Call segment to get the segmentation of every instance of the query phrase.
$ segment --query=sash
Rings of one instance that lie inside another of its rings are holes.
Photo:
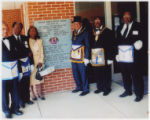
[[[83,63],[84,61],[84,56],[85,58],[84,51],[84,46],[80,45],[72,45],[71,53],[70,57],[70,61],[74,63]]]
[[[105,66],[105,60],[104,49],[102,48],[94,48],[96,49],[92,49],[91,54],[91,62],[92,66]]]
[[[132,45],[120,45],[118,46],[119,56],[119,62],[128,63],[133,63],[134,61],[134,53],[133,55],[134,50]]]
[[[2,62],[2,80],[12,80],[18,78],[19,76],[18,66],[18,62],[16,61],[10,61],[8,62]]]
[[[31,72],[31,68],[30,64],[29,57],[24,58],[20,59],[22,69],[23,77],[26,76],[30,76]]]

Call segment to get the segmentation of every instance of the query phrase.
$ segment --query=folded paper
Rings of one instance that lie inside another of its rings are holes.
[[[40,72],[39,72],[42,77],[51,73],[56,69],[53,67],[49,67],[45,69]]]

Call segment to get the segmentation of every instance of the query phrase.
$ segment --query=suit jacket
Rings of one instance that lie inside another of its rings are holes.
[[[6,38],[9,42],[10,48],[10,50],[8,49],[6,45],[5,45],[3,41],[2,42],[2,62],[7,62],[16,60],[16,55],[15,54],[16,50],[14,45],[13,47],[14,43],[13,45],[11,40],[10,42],[10,40]]]
[[[113,43],[115,39],[115,35],[112,30],[111,30],[107,28],[105,28],[105,29],[100,35],[99,33],[98,39],[96,42],[95,39],[94,31],[95,31],[93,28],[93,33],[91,43],[90,41],[91,45],[91,48],[104,48],[105,60],[112,60],[114,56],[114,51],[113,47],[114,49],[113,45],[114,47]]]
[[[117,37],[115,45],[116,43],[116,54],[118,54],[117,46],[120,45],[134,45],[135,42],[139,40],[143,41],[142,34],[142,28],[140,23],[136,22],[133,21],[133,23],[129,32],[128,36],[124,39],[122,35],[121,36],[121,31],[123,27],[123,25],[119,26],[117,30]],[[142,49],[138,50],[137,51],[134,47],[134,63],[136,66],[140,66],[139,63],[140,65],[142,60],[143,54],[143,46]]]
[[[89,54],[90,48],[89,43],[89,39],[87,30],[83,27],[78,35],[75,35],[75,31],[73,31],[72,40],[72,44],[77,45],[81,45],[85,47],[85,58],[88,59],[89,59]]]
[[[29,45],[29,41],[28,37],[24,36],[25,35],[20,35],[20,42],[17,41],[14,35],[13,35],[9,37],[8,36],[9,42],[10,40],[13,47],[14,49],[15,47],[15,51],[14,55],[15,53],[15,58],[18,60],[19,72],[22,72],[21,64],[22,64],[20,60],[19,62],[19,59],[27,57],[29,57],[29,53],[31,52]]]
[[[26,36],[22,35],[20,35],[21,39],[21,42],[18,42],[15,37],[14,35],[11,36],[7,38],[14,43],[12,44],[17,48],[16,55],[18,59],[20,59],[28,56],[29,54],[30,51],[31,53],[29,45],[29,40]]]
[[[37,66],[37,64],[42,63],[44,63],[44,58],[43,47],[43,43],[41,39],[33,40],[35,39],[30,38],[29,40],[29,44],[32,52],[33,54],[34,65]]]

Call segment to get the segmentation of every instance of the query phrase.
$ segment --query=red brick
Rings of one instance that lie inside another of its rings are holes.
[[[47,2],[47,4],[56,4],[56,2]]]
[[[62,5],[52,4],[52,7],[60,7]]]
[[[69,9],[65,10],[62,10],[60,11],[66,13],[69,12]]]
[[[66,9],[74,9],[74,7],[66,7]]]
[[[36,3],[39,5],[48,4],[46,2],[40,2]]]
[[[27,4],[28,6],[37,5],[37,2],[28,2]]]

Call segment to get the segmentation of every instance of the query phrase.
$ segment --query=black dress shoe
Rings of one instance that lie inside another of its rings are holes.
[[[105,92],[104,91],[103,96],[106,96],[112,91],[110,90]]]
[[[41,100],[45,100],[45,97],[40,97],[40,96],[39,97]]]
[[[76,93],[82,90],[78,89],[76,89],[72,91],[72,93]]]
[[[24,104],[20,104],[21,109],[22,108],[25,108],[25,104],[23,103]]]
[[[5,112],[5,117],[8,118],[12,118],[12,116],[10,112]]]
[[[28,101],[27,104],[32,105],[34,103],[32,101]]]
[[[35,101],[37,100],[37,97],[35,97],[33,98],[31,99]]]
[[[93,92],[96,94],[101,93],[103,91],[101,90],[97,90]]]
[[[16,110],[11,113],[15,114],[18,115],[18,116],[23,114],[23,112],[19,110]]]
[[[119,96],[122,97],[131,96],[133,94],[131,92],[127,93],[129,92],[125,92]]]
[[[79,95],[81,96],[84,96],[88,94],[90,92],[88,91],[87,92],[83,92]]]
[[[138,102],[142,100],[144,98],[142,97],[137,96],[135,100],[135,102]]]

